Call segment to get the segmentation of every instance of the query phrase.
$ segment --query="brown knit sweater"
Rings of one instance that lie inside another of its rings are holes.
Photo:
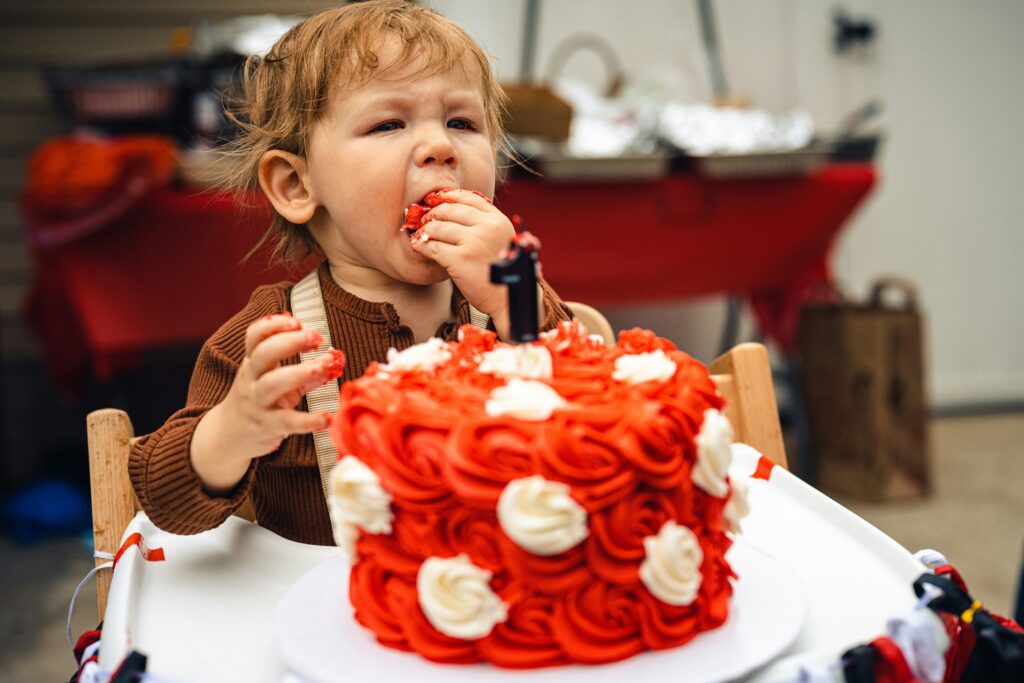
[[[132,449],[129,464],[130,479],[143,509],[157,527],[176,534],[195,534],[218,526],[240,507],[247,495],[251,497],[259,524],[284,537],[300,542],[327,545],[334,544],[311,434],[288,437],[277,453],[254,459],[240,483],[228,496],[207,495],[190,463],[190,441],[200,417],[225,398],[244,355],[246,327],[263,316],[289,310],[292,283],[284,282],[257,288],[245,308],[223,325],[202,347],[191,379],[186,406],[172,415],[160,428],[139,440]],[[345,353],[347,362],[341,382],[360,377],[372,361],[384,361],[388,348],[406,349],[414,343],[411,329],[402,325],[392,304],[365,301],[343,290],[333,279],[325,261],[318,269],[330,333],[335,346]],[[549,329],[573,316],[568,308],[546,284],[542,284],[546,314],[541,329]],[[435,336],[453,340],[460,325],[469,323],[469,304],[456,288],[452,300],[452,322],[442,326]],[[299,362],[298,355],[289,362]]]

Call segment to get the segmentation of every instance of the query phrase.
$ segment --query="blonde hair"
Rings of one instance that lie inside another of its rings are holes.
[[[259,190],[258,169],[264,153],[277,149],[305,157],[309,137],[314,125],[326,115],[331,96],[338,87],[358,86],[374,76],[420,58],[424,66],[420,75],[447,72],[468,62],[479,69],[487,129],[496,152],[509,150],[502,122],[507,97],[493,76],[487,55],[463,29],[437,13],[402,0],[371,0],[322,11],[290,29],[263,58],[252,56],[246,61],[238,90],[227,97],[226,114],[241,129],[239,136],[224,146],[224,167],[217,186],[243,197]],[[275,211],[270,227],[250,252],[250,256],[268,241],[274,240],[272,259],[288,263],[302,259],[319,248],[305,224],[290,223]],[[378,52],[389,37],[398,38],[403,50],[392,64],[381,64]]]

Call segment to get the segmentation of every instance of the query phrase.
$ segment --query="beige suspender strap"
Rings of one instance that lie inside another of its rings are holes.
[[[471,324],[482,329],[487,329],[489,320],[488,316],[470,304],[469,303],[470,319]]]
[[[317,268],[293,286],[291,294],[292,315],[301,323],[303,328],[317,331],[324,340],[315,350],[299,353],[302,362],[325,355],[333,345],[327,322]],[[337,459],[337,451],[330,437],[329,429],[314,432],[314,443],[325,499],[329,499],[329,478]],[[308,409],[310,413],[329,412],[332,416],[337,414],[339,387],[337,380],[332,380],[306,393]],[[489,321],[489,316],[470,305],[470,320],[473,325],[486,329]]]
[[[333,345],[327,322],[319,280],[318,269],[314,270],[293,286],[291,294],[292,315],[302,323],[303,329],[314,330],[320,334],[323,340],[317,349],[300,353],[303,362],[326,355]],[[337,451],[331,439],[328,428],[313,433],[314,442],[324,496],[328,499],[330,475],[337,461]],[[339,384],[337,380],[332,380],[310,391],[306,395],[309,412],[314,413],[326,412],[334,416],[338,411]]]

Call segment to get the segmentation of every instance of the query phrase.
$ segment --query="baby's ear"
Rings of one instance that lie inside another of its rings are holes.
[[[270,150],[264,154],[260,161],[258,175],[260,186],[278,214],[291,223],[301,225],[311,220],[318,205],[309,180],[306,161],[298,155],[280,150]]]

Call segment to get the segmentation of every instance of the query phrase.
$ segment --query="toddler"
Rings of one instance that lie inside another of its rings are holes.
[[[318,347],[323,339],[289,315],[291,282],[258,287],[245,307],[206,341],[197,360],[185,407],[133,447],[128,470],[140,504],[155,524],[172,533],[191,534],[214,528],[250,498],[259,524],[285,537],[306,543],[333,544],[312,435],[330,425],[331,415],[306,412],[305,393],[335,378],[344,381],[361,376],[370,362],[384,360],[389,348],[403,349],[434,336],[453,340],[460,325],[470,323],[470,304],[489,317],[500,338],[508,338],[507,290],[489,282],[489,269],[515,232],[510,220],[489,201],[495,188],[497,151],[504,143],[500,117],[504,98],[481,48],[460,28],[435,13],[400,0],[378,0],[322,12],[289,30],[263,59],[251,59],[245,74],[242,103],[235,115],[243,131],[228,151],[238,166],[227,185],[242,192],[261,188],[275,211],[266,239],[275,240],[275,254],[287,262],[315,252],[325,256],[317,271],[332,341],[340,352],[302,363],[298,354]],[[414,240],[402,229],[405,208],[443,188],[446,202],[430,210],[424,227]],[[572,317],[568,307],[542,282],[542,329]]]

